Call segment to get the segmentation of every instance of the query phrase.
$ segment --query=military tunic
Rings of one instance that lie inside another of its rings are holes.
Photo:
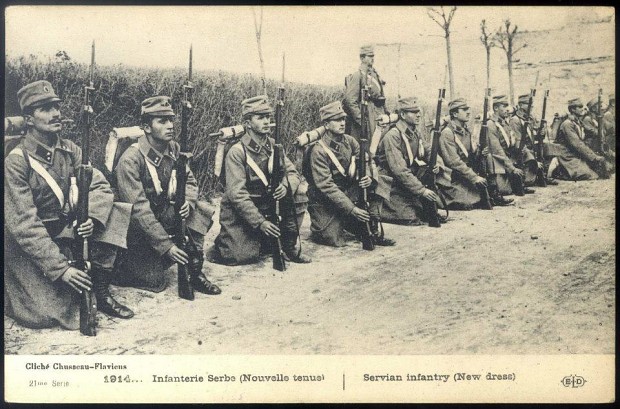
[[[598,179],[598,174],[589,166],[593,163],[597,156],[584,142],[585,136],[585,131],[581,122],[578,118],[571,114],[561,124],[556,137],[555,142],[565,147],[557,156],[558,160],[563,171],[559,171],[559,177],[571,180],[581,180]]]
[[[442,131],[439,140],[439,153],[449,171],[445,173],[445,179],[437,182],[441,187],[445,198],[448,205],[452,204],[464,206],[472,206],[480,202],[481,198],[478,188],[475,183],[477,175],[473,169],[476,153],[474,149],[471,133],[465,126],[461,126],[456,120],[451,120]]]
[[[513,194],[510,181],[510,175],[514,173],[515,169],[515,164],[511,158],[509,153],[518,149],[517,141],[513,129],[507,121],[494,114],[487,122],[489,141],[489,156],[487,156],[487,168],[495,181],[500,194],[505,195]]]
[[[266,216],[271,202],[267,188],[258,175],[248,164],[248,157],[253,160],[265,176],[269,178],[269,161],[272,156],[274,141],[271,137],[261,138],[249,129],[236,145],[232,146],[225,157],[226,189],[221,201],[220,216],[220,232],[215,241],[216,258],[214,261],[230,265],[247,264],[257,261],[261,254],[261,247],[266,253],[269,239],[259,228],[262,223],[267,220]],[[282,247],[290,252],[295,249],[298,234],[294,204],[288,195],[280,201],[280,214],[282,218],[280,225]],[[301,181],[300,176],[292,162],[286,157],[284,158],[285,174],[282,184],[298,196],[304,193],[298,191]]]
[[[429,145],[416,130],[411,130],[404,121],[400,120],[392,128],[388,130],[382,138],[377,149],[375,160],[379,169],[379,174],[393,177],[389,199],[383,204],[382,220],[389,223],[407,223],[419,221],[423,213],[421,197],[426,188],[419,178],[426,169],[430,156],[431,150]]]
[[[360,190],[356,173],[356,159],[360,154],[360,147],[357,141],[350,135],[335,135],[328,131],[322,137],[321,142],[308,147],[304,157],[304,173],[309,183],[308,193],[309,199],[308,209],[311,220],[311,239],[317,243],[340,247],[345,245],[359,229],[360,223],[351,213],[360,197]],[[373,179],[373,183],[369,189],[369,212],[373,215],[378,217],[379,210],[379,202],[373,193],[377,185],[377,181]],[[328,149],[333,154],[339,165],[329,156]],[[372,171],[368,168],[368,175],[372,177]]]
[[[383,89],[384,82],[380,78],[377,72],[372,67],[368,69],[365,65],[361,65],[359,69],[347,77],[343,106],[344,110],[347,114],[350,121],[350,135],[359,140],[361,136],[361,89],[364,84],[369,86],[368,122],[369,124],[369,140],[373,135],[377,125],[376,119],[381,115],[385,114],[384,100],[380,102],[384,96]]]
[[[516,139],[514,147],[508,150],[508,156],[512,159],[515,164],[520,162],[523,163],[524,179],[525,185],[530,186],[535,184],[538,165],[535,157],[533,153],[534,145],[534,138],[536,134],[536,127],[537,121],[532,117],[528,126],[526,127],[524,112],[518,111],[510,120],[510,126]],[[522,138],[526,138],[523,150],[519,152]]]
[[[175,245],[171,235],[174,230],[175,214],[174,205],[168,195],[168,189],[180,148],[177,142],[171,141],[164,152],[159,152],[151,145],[146,137],[140,137],[137,143],[127,148],[119,160],[116,170],[119,195],[122,200],[133,204],[133,209],[128,237],[128,249],[127,254],[119,268],[124,274],[116,278],[119,285],[129,286],[157,292],[161,291],[167,286],[166,270],[175,263],[164,255]],[[204,235],[208,232],[212,224],[213,209],[208,203],[198,200],[198,186],[192,171],[187,168],[186,199],[190,206],[190,215],[187,220],[187,225],[191,239],[197,246],[199,251],[203,250]],[[158,193],[152,176],[147,167],[147,161],[155,168],[162,193]]]
[[[50,327],[58,324],[69,329],[79,329],[79,294],[60,279],[69,267],[71,241],[75,235],[72,225],[75,218],[67,206],[71,177],[76,176],[78,167],[81,163],[81,149],[71,141],[60,138],[50,147],[42,143],[32,134],[28,133],[21,139],[19,146],[5,158],[5,238],[4,242],[5,268],[5,313],[28,327]],[[93,169],[93,177],[89,193],[89,216],[95,222],[95,230],[91,240],[91,260],[93,268],[110,270],[114,265],[117,247],[124,247],[131,209],[131,205],[113,203],[114,195],[107,180],[97,169]],[[42,165],[57,184],[65,199],[62,205],[52,188],[32,166],[35,161]]]

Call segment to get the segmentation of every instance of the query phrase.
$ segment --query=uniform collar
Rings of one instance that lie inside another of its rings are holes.
[[[330,131],[326,131],[322,138],[327,146],[331,149],[337,152],[340,152],[340,147],[345,143],[345,139],[344,134],[342,135],[336,135],[334,134]]]
[[[241,139],[242,142],[246,147],[250,151],[258,154],[264,149],[269,156],[272,151],[271,143],[268,137],[262,137],[258,135],[248,128],[245,134]]]
[[[163,156],[168,156],[174,160],[176,160],[176,158],[172,143],[169,143],[167,148],[164,153],[160,152],[151,145],[148,140],[146,136],[138,138],[138,145],[139,149],[146,159],[155,166],[158,167],[162,162]]]
[[[503,126],[504,125],[506,125],[506,121],[505,119],[500,117],[498,114],[494,113],[493,112],[490,119],[491,119],[495,122]]]
[[[578,117],[574,115],[569,113],[567,116],[567,118],[576,123],[579,125],[581,125],[582,121]]]
[[[527,117],[527,113],[520,108],[515,112],[515,116],[516,116],[523,121],[525,121],[526,117]]]
[[[417,129],[413,130],[407,125],[405,121],[401,120],[399,120],[395,125],[397,129],[409,139],[412,140],[413,138],[418,136]]]
[[[28,152],[33,157],[39,161],[51,165],[53,162],[56,149],[70,152],[70,150],[62,139],[57,136],[55,142],[51,147],[42,142],[40,139],[31,132],[27,132],[24,137],[22,142],[23,146]]]
[[[451,119],[450,124],[454,132],[460,135],[464,135],[469,132],[469,131],[466,125],[462,125],[455,119]]]

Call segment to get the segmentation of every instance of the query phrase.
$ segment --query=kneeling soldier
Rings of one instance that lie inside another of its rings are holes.
[[[48,81],[36,81],[20,89],[17,94],[27,127],[27,131],[15,149],[11,150],[5,160],[5,238],[4,242],[5,292],[5,312],[25,326],[39,328],[59,325],[68,329],[79,329],[79,293],[92,287],[96,296],[99,311],[118,318],[131,318],[134,314],[130,309],[117,302],[109,293],[109,285],[118,247],[124,247],[131,206],[113,203],[114,195],[108,182],[98,170],[93,169],[93,177],[89,192],[89,219],[76,230],[84,238],[91,237],[91,279],[88,274],[71,266],[71,245],[74,238],[74,223],[76,215],[70,201],[70,181],[75,177],[82,158],[82,151],[76,144],[59,136],[63,126],[58,97]]]
[[[610,168],[606,162],[605,157],[597,154],[585,143],[586,135],[582,120],[586,113],[583,103],[579,98],[569,100],[568,105],[569,114],[566,119],[561,124],[556,137],[555,142],[565,148],[558,155],[559,166],[553,172],[554,176],[560,179],[571,180],[582,180],[599,179],[599,173],[604,174],[604,167]]]
[[[318,142],[308,147],[304,155],[304,172],[309,184],[308,192],[309,198],[308,210],[311,218],[311,239],[317,243],[340,247],[345,245],[346,241],[361,230],[360,224],[369,222],[374,243],[383,246],[391,246],[396,243],[379,233],[379,217],[383,199],[373,192],[369,196],[369,212],[356,206],[355,202],[359,199],[360,188],[371,188],[376,192],[377,182],[367,175],[359,181],[356,177],[356,159],[360,154],[360,146],[354,137],[345,134],[345,121],[346,115],[339,100],[322,107],[319,111],[320,117],[326,130],[324,134]],[[389,195],[389,184],[386,193]]]
[[[534,145],[534,138],[538,124],[534,117],[527,118],[527,113],[530,94],[526,94],[518,96],[518,106],[513,115],[509,121],[513,134],[516,138],[514,145],[506,151],[507,155],[512,159],[514,164],[522,164],[523,178],[523,182],[525,186],[531,186],[535,184],[537,171],[538,167],[543,167],[542,163],[537,162],[533,153]],[[523,189],[523,193],[528,194],[534,193],[536,190],[527,187]],[[522,144],[521,139],[525,138],[522,151],[519,152],[519,148]]]
[[[280,236],[283,249],[289,260],[296,263],[310,263],[310,259],[302,254],[297,244],[298,233],[296,213],[291,192],[296,192],[300,182],[300,176],[292,162],[285,155],[284,160],[285,176],[277,189],[272,193],[268,191],[270,183],[267,175],[271,174],[274,140],[269,137],[271,117],[273,110],[265,95],[242,100],[242,114],[246,131],[239,141],[229,149],[224,160],[225,192],[221,200],[220,219],[221,230],[215,242],[213,262],[231,265],[249,264],[258,261],[261,255],[271,253],[271,238]],[[280,211],[281,221],[279,227],[268,220],[269,206],[273,201],[268,195],[280,201]]]
[[[524,176],[524,171],[516,167],[510,156],[513,151],[518,149],[517,142],[514,132],[507,119],[510,115],[508,98],[504,95],[494,96],[492,105],[493,113],[487,123],[488,129],[489,147],[489,151],[488,155],[492,156],[493,163],[490,167],[494,173],[488,177],[496,179],[489,183],[495,185],[501,194],[509,195],[513,193],[513,186],[519,184]]]
[[[428,217],[424,212],[423,201],[435,202],[437,206],[441,206],[441,202],[437,193],[430,189],[426,188],[420,179],[428,167],[427,163],[430,159],[431,151],[430,147],[420,135],[421,112],[417,97],[399,99],[397,110],[399,118],[397,123],[390,128],[381,139],[377,148],[375,160],[379,167],[379,173],[392,179],[389,201],[384,204],[382,214],[383,220],[389,223],[416,225],[421,224],[420,221],[428,221]],[[433,172],[438,174],[440,166],[436,166]]]
[[[187,168],[186,201],[180,212],[187,221],[189,245],[192,251],[186,252],[175,245],[171,235],[174,230],[175,217],[173,200],[175,196],[176,184],[174,170],[180,147],[174,139],[174,113],[168,96],[158,96],[144,99],[141,108],[141,123],[145,136],[140,138],[123,153],[119,160],[116,171],[120,199],[133,204],[133,209],[128,239],[128,254],[121,264],[126,273],[118,279],[120,284],[157,292],[163,290],[167,283],[165,272],[174,263],[189,264],[190,278],[192,285],[196,291],[211,295],[221,294],[219,287],[209,281],[202,271],[204,258],[203,251],[204,236],[212,225],[211,217],[213,213],[206,202],[198,201],[198,189],[196,180],[191,170]]]
[[[494,178],[490,177],[488,181],[476,173],[473,168],[476,164],[476,151],[473,145],[471,133],[467,127],[471,114],[469,106],[464,98],[457,98],[449,103],[450,122],[443,129],[439,140],[440,154],[445,164],[451,171],[449,188],[442,190],[448,204],[455,207],[468,209],[481,205],[481,190],[489,187],[489,194],[493,205],[502,206],[509,205],[514,200],[503,198],[494,184]]]

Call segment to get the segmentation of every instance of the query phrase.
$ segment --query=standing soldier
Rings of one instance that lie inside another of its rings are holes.
[[[585,130],[581,119],[586,115],[586,111],[581,100],[577,98],[569,101],[568,106],[569,113],[567,117],[560,126],[555,141],[558,144],[563,145],[564,149],[558,155],[559,166],[553,172],[559,179],[572,180],[583,180],[598,179],[599,175],[603,166],[607,165],[604,157],[595,153],[585,142]]]
[[[510,126],[515,137],[516,137],[515,144],[507,153],[515,164],[522,164],[524,183],[527,187],[535,184],[536,180],[537,168],[544,164],[537,162],[533,153],[534,145],[534,139],[537,129],[537,124],[531,113],[529,118],[527,118],[528,107],[530,98],[530,94],[525,94],[518,97],[518,104],[510,121]],[[525,187],[523,193],[530,194],[536,190]],[[526,138],[522,151],[519,152],[522,138]],[[530,111],[534,105],[533,102]]]
[[[281,237],[283,250],[290,261],[298,263],[310,263],[310,259],[302,254],[297,245],[298,232],[294,205],[289,192],[296,192],[300,182],[300,176],[292,162],[285,156],[284,160],[285,176],[282,182],[274,192],[268,192],[269,184],[268,176],[272,167],[274,140],[269,137],[271,117],[273,110],[265,95],[242,100],[242,113],[246,132],[237,143],[230,148],[226,155],[224,166],[226,189],[221,202],[220,217],[221,230],[215,241],[214,262],[230,265],[248,264],[257,261],[262,254],[272,253],[270,238]],[[266,219],[271,201],[268,195],[272,195],[276,200],[280,200],[280,214],[282,219],[279,227]]]
[[[377,72],[373,67],[374,59],[374,48],[370,45],[365,45],[360,48],[360,57],[361,63],[359,69],[347,77],[345,81],[345,94],[343,102],[343,107],[350,121],[350,135],[355,137],[359,141],[361,134],[361,91],[364,86],[369,86],[369,93],[368,126],[369,137],[373,136],[377,125],[376,120],[380,115],[386,113],[385,106],[385,99],[383,89],[385,82],[381,80]]]
[[[518,149],[516,138],[512,128],[507,121],[510,115],[509,103],[506,95],[494,96],[492,105],[493,113],[487,123],[490,149],[488,154],[492,156],[494,173],[495,180],[495,184],[501,194],[509,195],[513,193],[512,186],[516,178],[523,178],[524,171],[516,167],[509,155],[509,153]]]
[[[128,256],[122,260],[126,273],[118,279],[120,284],[157,292],[162,291],[167,283],[165,271],[174,263],[188,264],[191,284],[196,291],[211,295],[221,294],[221,290],[207,279],[202,270],[204,258],[203,253],[204,236],[212,225],[211,219],[213,212],[205,202],[198,200],[198,189],[196,180],[191,170],[187,168],[186,202],[182,207],[180,213],[187,221],[189,246],[193,250],[187,252],[176,246],[172,237],[175,224],[174,200],[176,188],[175,164],[179,155],[180,145],[174,140],[174,113],[168,96],[158,96],[145,99],[141,105],[141,126],[145,135],[127,149],[120,158],[116,170],[120,199],[133,204],[133,209],[130,230],[128,236]]]
[[[478,175],[473,169],[476,158],[476,152],[473,147],[472,136],[467,126],[471,116],[469,107],[466,100],[462,98],[457,98],[448,104],[450,120],[442,131],[439,141],[440,154],[446,167],[451,170],[449,182],[446,188],[442,190],[448,205],[458,209],[470,209],[480,205],[482,200],[481,191],[489,186],[489,193],[493,205],[500,206],[506,206],[514,201],[510,199],[505,199],[493,183],[495,178],[491,176],[489,182],[484,178]]]
[[[389,199],[383,206],[382,216],[384,221],[391,223],[413,225],[420,225],[422,221],[428,221],[423,209],[422,201],[436,202],[438,206],[442,204],[437,193],[430,189],[426,188],[420,180],[430,158],[431,150],[429,145],[420,134],[421,120],[421,110],[417,98],[413,97],[399,99],[397,108],[399,120],[384,134],[379,143],[375,158],[380,174],[388,176],[392,181]],[[439,172],[440,167],[436,166],[435,173]]]
[[[74,238],[74,223],[76,216],[70,196],[70,183],[75,179],[82,157],[82,151],[76,144],[59,136],[63,126],[58,97],[48,81],[36,81],[21,88],[17,95],[27,128],[26,133],[5,159],[5,221],[4,260],[5,276],[5,311],[22,325],[35,328],[49,327],[57,325],[70,329],[79,329],[79,293],[93,289],[97,299],[98,310],[116,318],[131,318],[134,314],[130,309],[117,302],[109,293],[109,285],[118,247],[124,246],[132,206],[113,203],[114,193],[103,175],[94,168],[89,193],[89,219],[77,228],[77,233],[84,238],[91,237],[91,277],[86,273],[71,266],[71,245]]]
[[[375,245],[392,246],[395,242],[380,235],[378,221],[381,210],[382,198],[376,194],[378,182],[367,175],[359,181],[356,177],[356,160],[360,154],[360,146],[353,136],[345,134],[345,113],[339,100],[320,108],[319,112],[325,131],[318,143],[309,146],[304,155],[304,174],[309,183],[308,195],[310,200],[308,209],[311,217],[311,239],[318,243],[337,247],[344,246],[347,240],[360,231],[362,223],[370,223]],[[369,212],[355,205],[359,198],[360,188],[372,188],[376,192],[369,195]]]

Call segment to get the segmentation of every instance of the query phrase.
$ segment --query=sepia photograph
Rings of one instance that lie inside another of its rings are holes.
[[[16,402],[607,402],[615,400],[616,273],[615,9],[611,7],[427,6],[57,6],[17,5],[5,8],[4,123],[4,343],[6,400]],[[117,397],[106,395],[109,382],[124,387]]]

